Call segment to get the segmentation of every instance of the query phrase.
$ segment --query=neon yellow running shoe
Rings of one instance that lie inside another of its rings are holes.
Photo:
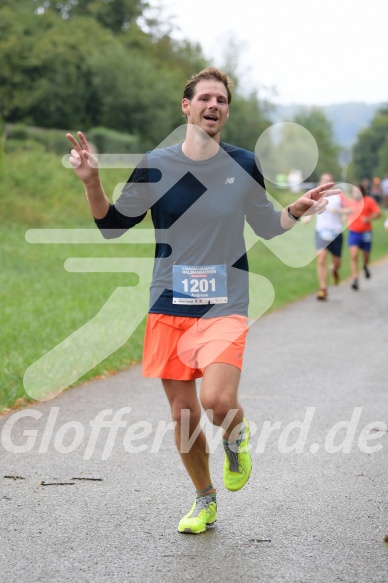
[[[178,527],[178,531],[182,533],[197,534],[204,533],[207,528],[214,526],[217,516],[217,505],[213,495],[197,497],[196,498],[190,511],[187,515],[180,520]]]
[[[224,440],[225,457],[223,475],[225,487],[229,490],[234,491],[241,489],[245,485],[249,478],[252,466],[251,457],[248,444],[250,437],[249,422],[244,418],[245,428],[243,434],[240,435],[235,445],[228,444],[228,442]]]

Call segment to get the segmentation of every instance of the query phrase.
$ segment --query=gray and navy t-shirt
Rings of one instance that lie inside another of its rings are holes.
[[[156,243],[154,268],[150,291],[150,312],[192,317],[215,317],[233,314],[247,315],[249,298],[248,289],[248,264],[243,234],[245,219],[258,236],[267,239],[283,233],[280,221],[280,211],[276,211],[266,195],[263,177],[252,152],[221,142],[218,153],[210,159],[195,161],[185,156],[181,144],[148,152],[130,177],[119,198],[109,209],[105,218],[95,221],[105,238],[115,238],[142,221],[150,209],[155,232]],[[197,284],[193,299],[188,299],[186,303],[178,298],[185,295],[177,292],[173,283],[173,270],[180,278],[181,292],[188,289],[186,274],[190,272]],[[221,303],[213,303],[205,298],[210,294],[201,291],[211,292],[214,283],[223,287]],[[210,279],[208,283],[201,282],[201,266],[205,266]],[[213,269],[219,279],[212,278]]]

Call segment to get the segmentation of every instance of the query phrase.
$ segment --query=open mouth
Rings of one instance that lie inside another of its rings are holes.
[[[212,121],[216,122],[218,120],[217,116],[207,115],[208,116],[204,116],[204,120],[205,119],[208,121]]]

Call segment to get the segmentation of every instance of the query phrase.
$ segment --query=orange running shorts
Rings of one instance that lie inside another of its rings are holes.
[[[195,318],[149,313],[147,319],[142,367],[144,376],[176,380],[191,380],[202,377],[204,368],[208,365],[215,362],[226,363],[235,366],[241,370],[242,366],[246,335],[249,328],[246,316],[234,315],[215,318]]]

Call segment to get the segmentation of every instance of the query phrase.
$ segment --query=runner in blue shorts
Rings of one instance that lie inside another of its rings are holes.
[[[353,212],[349,217],[349,235],[348,239],[351,261],[352,282],[351,288],[356,291],[360,288],[358,280],[359,274],[358,261],[359,251],[362,251],[363,257],[363,267],[365,276],[368,280],[371,276],[369,266],[370,255],[372,244],[372,221],[376,219],[380,216],[380,209],[375,200],[371,197],[365,195],[365,191],[362,185],[352,188],[352,198],[347,202]]]

